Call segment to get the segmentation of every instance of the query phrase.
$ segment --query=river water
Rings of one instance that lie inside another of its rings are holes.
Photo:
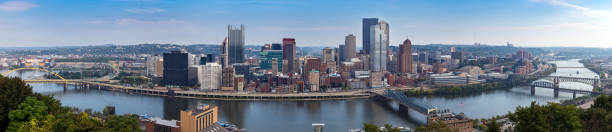
[[[238,101],[216,100],[187,99],[151,96],[129,94],[107,91],[100,91],[93,89],[76,89],[72,86],[64,92],[63,85],[51,84],[30,84],[36,92],[51,95],[60,100],[62,105],[97,111],[101,111],[107,105],[115,106],[117,114],[146,114],[167,119],[179,119],[180,110],[194,107],[200,104],[211,104],[219,107],[219,120],[236,124],[250,132],[291,131],[301,131],[306,132],[313,131],[311,123],[325,123],[324,131],[340,132],[355,128],[361,128],[364,122],[379,124],[391,124],[395,126],[404,126],[414,128],[425,123],[425,116],[412,111],[409,117],[401,117],[393,111],[398,107],[392,103],[386,104],[378,103],[370,99],[330,100],[318,101]],[[527,106],[534,100],[538,103],[555,102],[572,98],[572,94],[561,92],[558,98],[554,98],[552,89],[536,88],[535,96],[531,96],[529,87],[516,87],[513,88],[455,96],[424,97],[420,98],[441,108],[446,108],[456,113],[463,112],[469,117],[476,118],[486,118],[514,111],[517,106]],[[573,68],[569,69],[559,69],[554,75],[593,77],[597,75],[585,68]],[[40,78],[44,73],[36,71],[24,71],[10,74],[10,76],[20,76],[26,79],[33,79]],[[558,66],[573,67],[582,65],[577,60],[557,61]],[[592,87],[584,84],[570,83],[561,83],[561,87],[570,86],[585,89],[592,89]]]

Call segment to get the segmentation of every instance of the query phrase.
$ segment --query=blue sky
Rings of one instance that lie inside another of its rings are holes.
[[[510,42],[520,46],[569,46],[612,47],[612,1],[608,0],[308,0],[285,1],[278,0],[125,0],[0,0],[0,46],[48,46],[155,43],[190,44],[198,43],[219,44],[227,34],[227,24],[245,24],[247,44],[280,43],[283,37],[295,37],[298,45],[307,46],[336,46],[344,41],[344,36],[351,34],[358,36],[358,46],[361,46],[361,19],[367,17],[376,17],[389,23],[391,45],[397,45],[408,37],[416,44],[442,43],[447,44],[469,44],[478,43],[500,45]]]

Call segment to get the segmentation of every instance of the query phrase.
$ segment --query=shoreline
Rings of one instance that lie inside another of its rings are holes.
[[[77,89],[84,88],[89,89],[93,89],[125,93],[128,94],[134,94],[150,96],[155,96],[179,98],[199,99],[208,100],[253,100],[272,101],[276,100],[280,101],[287,100],[344,100],[368,98],[372,97],[372,92],[380,90],[392,89],[397,90],[414,89],[412,88],[392,88],[370,89],[362,89],[349,91],[345,91],[322,93],[250,93],[228,92],[211,92],[167,90],[161,89],[151,89],[128,87],[117,85],[93,82],[73,80],[69,80],[68,84],[73,86],[66,85],[65,88],[74,86]],[[31,81],[29,80],[25,83],[49,83],[62,84],[62,82],[45,81],[47,82]]]

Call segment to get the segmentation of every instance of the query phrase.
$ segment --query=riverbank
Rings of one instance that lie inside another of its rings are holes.
[[[475,84],[462,85],[444,86],[438,86],[431,89],[418,89],[405,91],[406,96],[415,96],[436,95],[452,95],[465,94],[479,92],[491,91],[492,90],[508,88],[512,88],[514,86],[507,83],[504,81],[501,81],[497,82],[491,82]]]
[[[165,88],[161,89],[141,88],[124,86],[112,84],[78,80],[25,80],[29,83],[68,83],[79,89],[94,89],[126,93],[131,94],[137,94],[153,96],[158,96],[182,98],[204,99],[215,100],[332,100],[343,99],[366,98],[370,97],[373,92],[379,92],[382,90],[398,90],[402,91],[406,90],[415,89],[406,87],[400,88],[389,88],[367,89],[362,89],[345,91],[331,92],[320,92],[298,93],[260,93],[238,92],[226,92],[216,91],[212,92],[192,91],[177,89],[169,89]]]

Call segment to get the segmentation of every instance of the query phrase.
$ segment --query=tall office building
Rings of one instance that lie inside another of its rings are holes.
[[[245,61],[245,57],[244,50],[245,40],[244,25],[242,25],[238,28],[239,27],[234,27],[230,26],[228,26],[228,61],[230,61],[226,64],[230,65],[236,63],[244,63]]]
[[[422,52],[418,54],[419,58],[419,62],[423,64],[429,64],[429,56],[428,58],[429,54],[426,52]]]
[[[272,70],[273,68],[272,64],[273,65],[274,64],[277,66],[275,66],[276,68],[274,72],[278,72],[278,69],[282,69],[283,57],[283,50],[277,49],[279,50],[275,50],[272,48],[268,49],[266,49],[261,51],[260,54],[260,67],[263,69]]]
[[[294,75],[292,74],[298,72],[296,71],[295,71],[297,66],[296,66],[295,62],[296,54],[296,43],[294,38],[283,38],[283,56],[282,60],[286,60],[287,64],[288,67],[286,68],[289,75]]]
[[[328,47],[324,47],[326,48],[323,48],[322,52],[323,58],[323,63],[326,63],[334,61],[334,53],[332,49]]]
[[[362,49],[366,51],[366,53],[370,53],[371,38],[370,35],[372,31],[371,27],[378,24],[378,18],[363,18],[362,21]]]
[[[318,58],[305,58],[304,64],[304,68],[302,74],[303,72],[304,78],[304,79],[308,79],[309,77],[309,73],[311,70],[315,70],[320,71],[322,66],[322,59]]]
[[[199,65],[198,68],[198,77],[200,86],[200,90],[206,90],[204,91],[212,90],[216,90],[220,89],[221,85],[222,75],[222,66],[217,63],[207,63],[204,65]]]
[[[158,74],[163,72],[157,72],[158,62],[163,61],[163,57],[156,54],[157,55],[149,56],[146,59],[146,74],[149,76],[161,76],[161,74]]]
[[[351,59],[347,60],[345,54],[346,56],[346,49],[345,51],[346,47],[344,44],[340,44],[338,48],[335,49],[336,53],[336,59],[337,65],[339,65],[343,62],[345,61],[349,61]]]
[[[408,39],[407,39],[402,43],[404,44],[399,45],[399,72],[401,72],[403,74],[409,73],[413,73],[412,68],[413,59],[412,54],[412,45],[410,40]]]
[[[370,44],[369,48],[370,60],[370,70],[376,72],[381,72],[386,70],[387,60],[387,52],[389,45],[389,26],[387,22],[383,21],[382,21],[377,24],[370,27]]]
[[[233,83],[234,75],[235,75],[234,68],[230,66],[223,68],[221,72],[222,72],[221,90],[231,90],[235,89],[233,87],[234,81]]]
[[[349,60],[356,57],[356,38],[353,34],[349,34],[349,35],[345,37],[345,42],[343,52],[343,60],[341,61],[351,61]]]
[[[184,52],[178,51],[172,51],[169,53],[164,53],[163,56],[164,61],[163,62],[164,69],[162,82],[164,85],[171,86],[187,86],[188,84],[188,78],[189,54]]]
[[[229,55],[228,51],[229,53],[228,37],[225,37],[225,38],[220,47],[220,54],[219,58],[220,60],[220,64],[224,67],[226,67],[228,65],[229,61]]]

